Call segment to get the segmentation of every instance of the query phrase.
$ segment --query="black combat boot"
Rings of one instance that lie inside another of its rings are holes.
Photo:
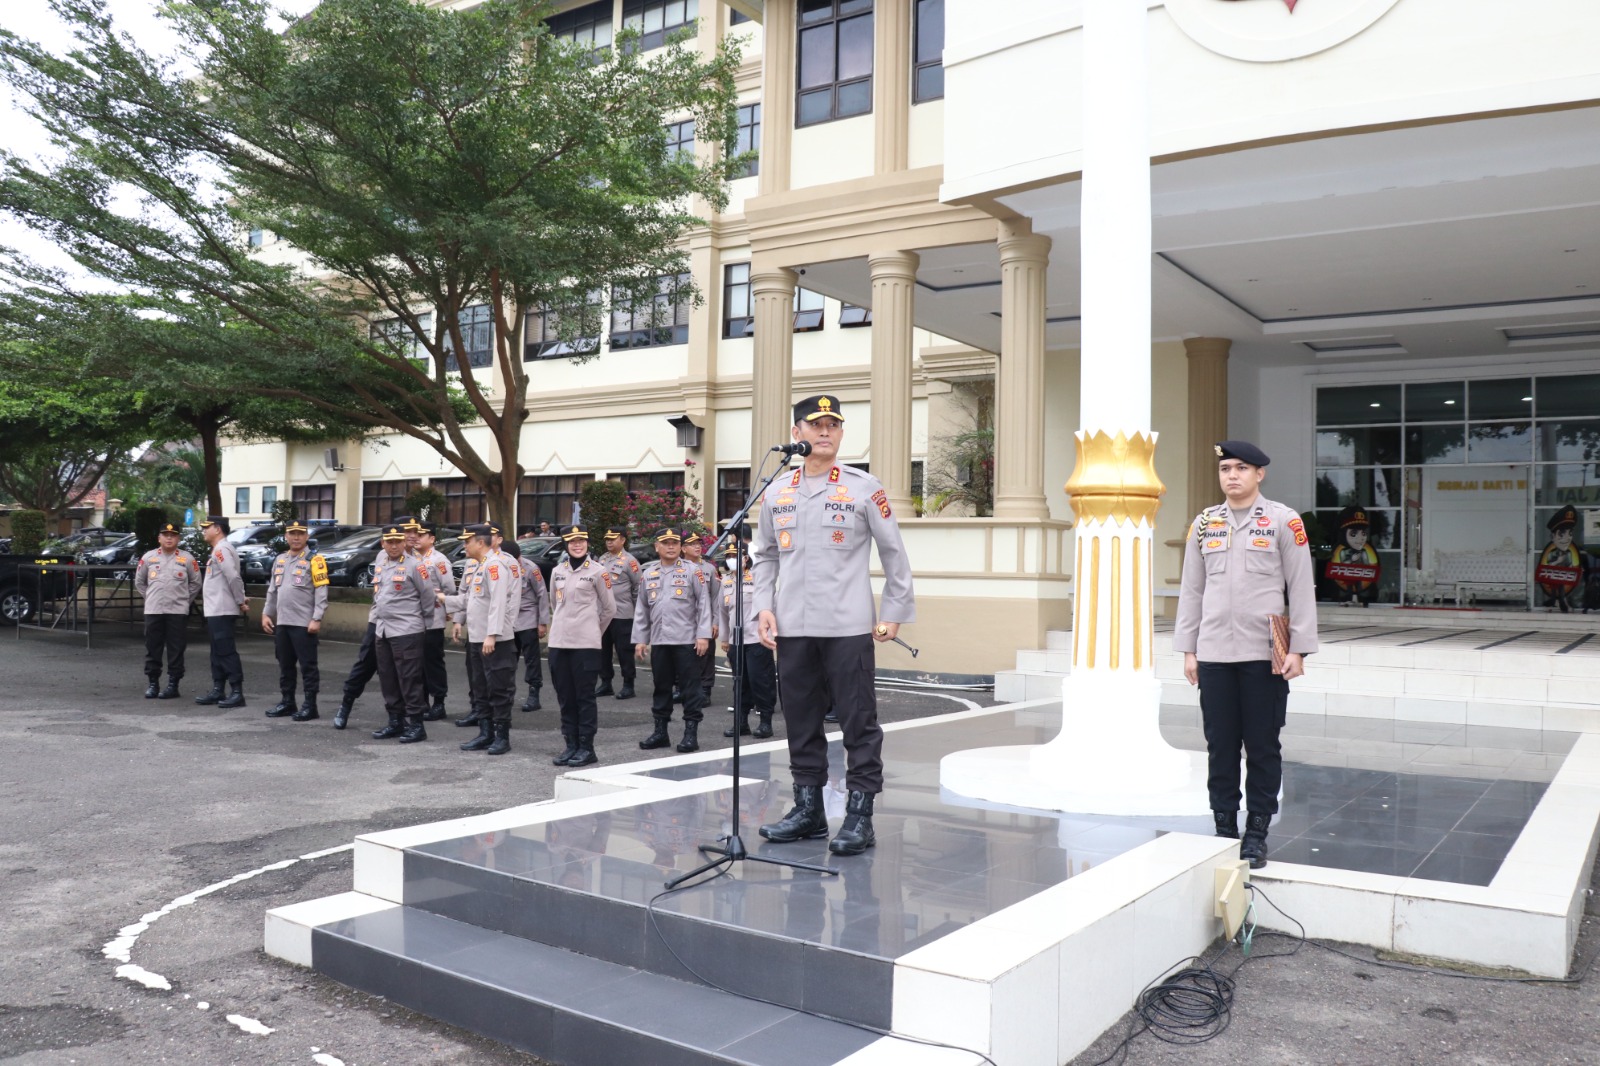
[[[670,719],[658,716],[654,718],[654,728],[651,734],[639,743],[639,747],[646,750],[662,748],[670,746],[671,742],[668,732],[668,724]]]
[[[158,698],[159,690],[159,676],[148,678],[148,682],[147,687],[144,692],[144,699],[154,699]]]
[[[676,746],[676,750],[681,753],[691,753],[699,750],[697,735],[699,722],[685,722],[682,738]]]
[[[597,686],[594,693],[595,697],[609,696],[615,694],[611,682],[602,680],[597,682]]]
[[[751,735],[758,740],[773,737],[772,721],[773,712],[769,710],[759,711],[758,723]]]
[[[385,727],[371,733],[373,739],[382,740],[392,739],[401,736],[405,731],[405,725],[403,716],[391,714],[388,717],[388,723]]]
[[[421,716],[408,716],[405,720],[405,727],[397,741],[402,744],[409,744],[428,740]]]
[[[157,698],[162,700],[175,699],[180,696],[178,679],[169,677],[167,685],[162,689]]]
[[[724,737],[731,738],[737,734],[743,736],[751,736],[752,732],[749,722],[749,712],[736,712],[734,724],[724,731]]]
[[[828,723],[839,723],[840,719],[836,709],[831,706],[825,713],[823,720]]]
[[[246,706],[246,702],[242,689],[242,682],[229,682],[229,695],[217,703],[218,709],[231,709]]]
[[[298,712],[292,693],[285,695],[278,703],[265,712],[265,716],[273,718],[288,717],[294,715]]]
[[[1239,831],[1237,821],[1237,811],[1228,811],[1214,810],[1215,836],[1222,838],[1239,839]]]
[[[552,764],[558,766],[568,765],[569,761],[579,751],[579,742],[576,733],[563,733],[567,745],[564,751],[552,759]]]
[[[316,693],[306,693],[301,709],[293,715],[292,720],[298,722],[314,720],[320,717],[316,703],[317,698]]]
[[[460,745],[460,750],[467,751],[480,751],[488,748],[493,738],[493,723],[485,717],[478,722],[479,732],[477,736]]]
[[[485,755],[501,755],[510,751],[509,734],[510,722],[497,722],[492,724],[492,742],[485,748]]]
[[[875,795],[853,790],[848,795],[846,815],[840,830],[829,843],[829,851],[836,855],[858,855],[875,845],[875,835],[872,822]]]
[[[770,841],[781,843],[824,837],[828,834],[828,824],[823,806],[821,786],[807,785],[795,785],[793,790],[795,805],[779,822],[760,826],[759,831],[760,836]]]
[[[426,711],[422,717],[424,722],[428,722],[442,720],[447,717],[447,711],[444,705],[444,699],[442,696],[436,698],[430,708]]]
[[[224,698],[224,690],[222,682],[214,681],[212,689],[206,694],[201,696],[195,697],[194,702],[200,705],[215,705]]]
[[[567,765],[573,768],[594,764],[599,761],[594,750],[594,734],[579,735],[578,749],[568,761]]]
[[[332,724],[336,730],[343,730],[347,726],[349,718],[353,708],[351,700],[344,699],[335,713]]]
[[[466,716],[454,720],[454,724],[458,727],[468,727],[477,726],[489,716],[483,711],[477,703],[472,703]]]
[[[529,691],[524,701],[519,708],[520,712],[530,713],[542,709],[540,694],[540,690],[532,687]]]
[[[632,682],[624,682],[623,686],[617,693],[615,698],[618,700],[625,700],[635,698],[636,695],[634,686]]]
[[[1268,852],[1266,839],[1271,819],[1271,815],[1252,812],[1248,812],[1246,820],[1246,824],[1240,848],[1239,857],[1247,861],[1251,869],[1260,869],[1266,865]]]

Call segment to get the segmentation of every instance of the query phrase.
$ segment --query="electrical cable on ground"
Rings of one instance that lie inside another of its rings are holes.
[[[1578,985],[1586,978],[1600,955],[1600,949],[1593,952],[1581,972],[1572,977],[1556,978],[1500,976],[1443,970],[1366,957],[1308,938],[1302,923],[1273,902],[1257,884],[1244,885],[1253,897],[1236,941],[1227,941],[1209,962],[1193,956],[1176,963],[1182,969],[1148,984],[1136,999],[1127,1033],[1108,1055],[1093,1066],[1118,1066],[1126,1061],[1131,1042],[1147,1032],[1163,1042],[1178,1044],[1199,1044],[1219,1036],[1230,1025],[1236,973],[1251,960],[1293,956],[1306,944],[1365,965],[1422,975],[1507,984]],[[1259,929],[1254,918],[1256,896],[1299,929],[1298,935]],[[1285,951],[1262,953],[1251,950],[1259,937],[1291,940],[1293,946]],[[1241,960],[1224,974],[1216,966],[1236,944],[1241,950]]]
[[[728,859],[706,872],[711,875],[700,881],[689,882],[659,892],[647,902],[647,912],[653,932],[676,962],[703,984],[723,992],[751,1001],[803,1014],[823,1020],[845,1025],[863,1031],[905,1042],[963,1052],[975,1056],[991,1066],[999,1066],[991,1057],[977,1050],[903,1034],[877,1027],[855,1020],[838,1017],[814,1010],[778,1002],[724,986],[703,976],[680,957],[659,926],[657,920],[656,903],[664,897],[708,884],[728,874],[733,860]]]

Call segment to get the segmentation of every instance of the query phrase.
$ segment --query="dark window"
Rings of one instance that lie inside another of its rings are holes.
[[[695,123],[693,119],[666,124],[666,154],[669,159],[675,159],[685,155],[693,157],[695,142]]]
[[[248,246],[251,248],[261,248],[264,244],[264,229],[257,227],[249,229],[248,234]]]
[[[794,332],[808,332],[821,330],[824,324],[823,319],[825,303],[823,295],[800,286],[796,291],[794,304],[793,325]]]
[[[625,0],[623,20],[624,27],[638,30],[641,34],[637,47],[647,50],[662,46],[668,37],[692,25],[697,16],[698,0]]]
[[[569,312],[548,308],[530,312],[525,317],[524,340],[524,360],[594,354],[599,349],[600,307],[601,301],[600,294],[597,290],[588,294],[587,305],[578,312],[582,321],[572,324],[581,335],[562,339],[562,317]]]
[[[734,177],[746,177],[758,175],[759,169],[759,161],[761,118],[761,103],[755,103],[738,107],[737,115],[738,130],[735,150],[736,154],[755,153]]]
[[[866,113],[872,110],[873,41],[874,23],[872,0],[800,0],[799,12],[798,71],[796,126],[803,126]]]
[[[623,475],[619,478],[630,494],[647,491],[684,490],[684,473],[680,471],[661,471],[659,472],[631,473]]]
[[[914,497],[923,497],[925,488],[925,462],[921,460],[914,460],[911,464],[911,477],[910,494]]]
[[[944,42],[944,0],[917,0],[916,9],[913,63],[914,69],[913,102],[944,98],[944,72],[942,62]]]
[[[613,42],[613,5],[610,0],[600,0],[572,10],[550,16],[548,25],[551,36],[575,43],[588,49],[593,56],[603,56]]]
[[[751,16],[736,10],[730,12],[730,26],[754,21]]]
[[[468,477],[451,478],[432,478],[429,486],[441,493],[446,501],[442,523],[454,526],[485,522],[488,518],[486,493]]]
[[[692,293],[691,276],[687,273],[659,276],[655,295],[633,300],[622,290],[614,290],[612,302],[610,347],[615,350],[687,343]]]
[[[872,313],[870,308],[846,303],[842,305],[839,321],[840,328],[851,328],[872,325]]]
[[[250,488],[236,488],[235,513],[240,515],[244,515],[250,513]]]
[[[723,327],[722,336],[726,338],[750,337],[753,332],[753,310],[749,263],[725,264],[724,274]]]
[[[397,317],[374,319],[369,328],[369,338],[395,354],[411,358],[426,358],[427,354],[422,344],[407,322]],[[425,332],[432,330],[432,314],[428,313],[419,316],[419,325]]]
[[[420,479],[399,479],[382,481],[364,481],[362,485],[362,523],[370,525],[381,525],[389,522],[393,516],[403,512],[405,498],[420,486]]]
[[[518,501],[518,527],[536,526],[541,522],[549,522],[555,528],[571,523],[573,506],[584,483],[593,480],[592,475],[557,475],[553,476],[528,476],[523,478]]]
[[[277,486],[265,486],[262,490],[262,509],[264,513],[270,514],[277,501],[278,493]]]
[[[731,518],[744,503],[750,488],[750,471],[748,467],[719,469],[717,473],[717,490],[716,513],[719,523]],[[753,522],[754,515],[749,519]]]
[[[488,367],[492,362],[494,339],[494,326],[492,313],[488,304],[479,304],[464,308],[459,315],[460,332],[466,349],[468,365],[473,368]],[[446,369],[453,372],[459,369],[458,361],[454,352],[450,350],[452,342],[447,334],[445,341],[447,353]]]
[[[295,505],[301,520],[305,521],[320,520],[332,521],[335,517],[335,486],[331,484],[291,486],[291,500]]]

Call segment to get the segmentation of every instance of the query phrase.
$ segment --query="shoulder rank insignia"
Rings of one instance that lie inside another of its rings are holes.
[[[836,465],[831,468],[828,479],[829,483],[837,483],[840,481],[842,472],[840,467]]]
[[[797,487],[800,483],[802,477],[803,469],[802,467],[798,467],[794,470],[790,485],[791,488]]]

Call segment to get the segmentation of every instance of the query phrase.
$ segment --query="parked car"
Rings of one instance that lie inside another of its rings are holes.
[[[368,528],[344,538],[331,549],[321,552],[328,565],[330,585],[352,587],[370,587],[369,566],[381,550],[381,529]]]
[[[69,535],[45,540],[40,550],[51,555],[64,555],[76,557],[78,553],[85,550],[103,547],[123,538],[126,534],[97,527],[86,527],[76,531]]]
[[[265,583],[269,569],[280,548],[274,546],[283,531],[281,526],[251,527],[252,538],[237,548],[243,579],[250,583]],[[342,543],[355,534],[372,531],[374,527],[363,525],[311,525],[308,550],[326,555],[328,548]],[[262,540],[260,534],[262,528],[270,529],[271,533]]]
[[[103,547],[78,552],[77,561],[84,564],[97,566],[130,564],[136,561],[139,554],[137,548],[137,535],[131,533]],[[131,577],[131,571],[118,571],[113,576],[120,580]]]
[[[61,598],[71,591],[73,579],[63,569],[53,568],[40,572],[22,573],[21,566],[31,563],[48,564],[52,563],[69,564],[73,561],[71,556],[46,553],[7,555],[0,556],[0,625],[11,626],[36,618],[39,610],[41,598]]]

